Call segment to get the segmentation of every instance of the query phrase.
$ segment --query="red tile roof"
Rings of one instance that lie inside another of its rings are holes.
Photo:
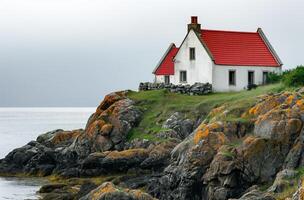
[[[277,61],[269,48],[266,43],[258,32],[244,32],[226,31],[212,30],[202,29],[201,32],[201,38],[207,46],[211,53],[214,59],[215,64],[223,65],[246,66],[271,66],[273,67],[280,66],[280,63]]]
[[[173,44],[172,43],[164,56],[161,60],[160,63],[157,67],[154,72],[154,74],[159,75],[174,75],[174,64],[173,59],[176,54],[178,50],[178,48]]]

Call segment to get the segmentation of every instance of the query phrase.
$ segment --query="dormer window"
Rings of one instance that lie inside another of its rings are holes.
[[[195,48],[191,47],[190,50],[190,60],[195,60]]]

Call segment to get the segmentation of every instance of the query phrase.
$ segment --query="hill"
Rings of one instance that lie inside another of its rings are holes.
[[[112,93],[106,96],[89,119],[84,130],[74,130],[70,131],[56,130],[41,135],[34,141],[9,153],[0,163],[0,175],[5,176],[44,176],[54,183],[42,187],[40,191],[44,199],[164,199],[212,199],[216,200],[233,199],[284,199],[293,195],[294,199],[302,197],[302,187],[297,185],[303,179],[304,149],[303,125],[304,121],[304,89],[288,89],[279,84],[265,86],[249,91],[210,94],[205,96],[189,96],[161,90],[141,92],[125,91]]]

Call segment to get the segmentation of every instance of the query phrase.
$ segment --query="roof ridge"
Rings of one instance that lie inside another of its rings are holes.
[[[257,34],[257,32],[243,31],[237,31],[225,30],[221,30],[207,29],[201,29],[201,32],[205,31],[209,31],[212,32],[210,31],[215,32],[224,32],[237,33],[252,34]]]

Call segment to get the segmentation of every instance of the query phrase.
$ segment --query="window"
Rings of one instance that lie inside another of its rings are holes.
[[[268,82],[268,72],[263,72],[263,78],[262,82],[263,84],[267,84]]]
[[[164,76],[165,84],[168,85],[170,84],[170,77],[168,76]]]
[[[180,82],[182,83],[186,83],[187,81],[187,72],[185,71],[180,71]]]
[[[254,84],[254,71],[248,71],[248,85],[250,85]]]
[[[190,60],[195,60],[195,48],[190,48]]]
[[[233,70],[229,71],[229,85],[236,85],[236,72],[234,70],[232,71]]]

